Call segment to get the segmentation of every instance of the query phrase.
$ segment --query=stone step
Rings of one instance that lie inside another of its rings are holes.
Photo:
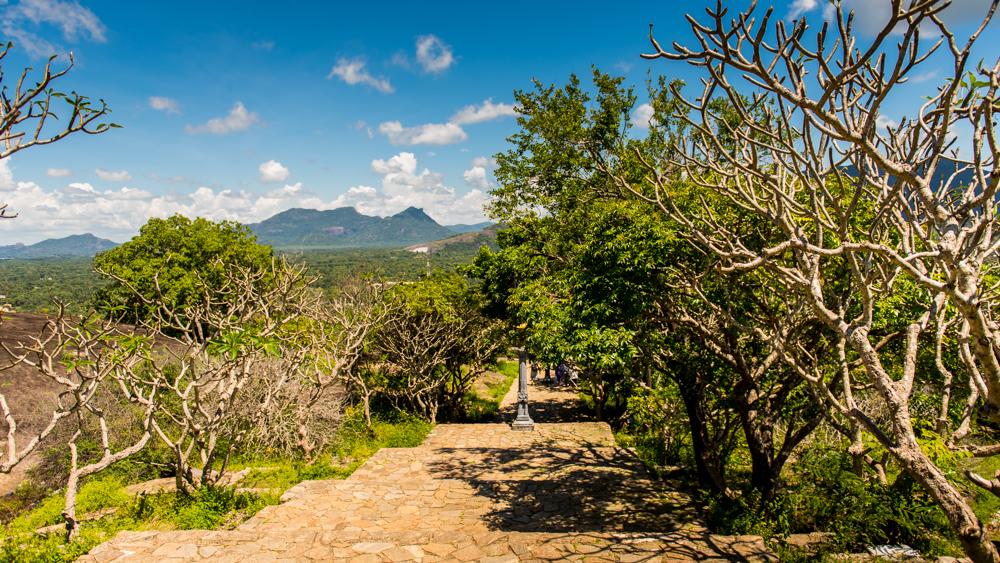
[[[266,507],[240,527],[244,530],[296,530],[303,529],[393,531],[435,529],[439,530],[473,532],[490,530],[536,532],[633,532],[653,530],[663,532],[683,530],[699,533],[707,530],[689,497],[682,493],[664,490],[660,483],[643,479],[621,480],[593,475],[584,483],[567,480],[493,481],[467,481],[455,479],[398,481],[314,481],[301,483],[286,492],[280,505]]]
[[[586,422],[549,424],[536,422],[533,432],[514,431],[508,424],[440,424],[427,437],[422,445],[432,447],[461,448],[473,447],[496,448],[523,447],[557,447],[564,448],[597,447],[612,447],[616,444],[608,423]]]
[[[415,448],[383,448],[369,459],[350,476],[347,480],[420,479],[452,479],[505,481],[542,479],[546,480],[591,479],[598,475],[616,474],[623,478],[648,478],[648,474],[640,460],[628,449],[617,447],[568,448],[564,447],[515,447],[501,448],[467,447],[459,448],[422,446]]]
[[[395,532],[325,532],[312,530],[282,531],[214,531],[122,532],[78,560],[83,563],[102,563],[121,559],[134,563],[168,562],[172,563],[250,561],[297,562],[320,561],[360,563],[470,563],[514,563],[520,561],[558,561],[619,562],[656,561],[674,563],[689,561],[706,562],[775,563],[777,559],[758,536],[720,536],[688,534],[615,534],[487,532],[469,533],[431,530]]]

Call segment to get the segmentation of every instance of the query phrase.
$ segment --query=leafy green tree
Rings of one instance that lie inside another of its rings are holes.
[[[833,18],[813,33],[804,17],[789,24],[773,17],[773,7],[761,15],[753,2],[744,12],[729,16],[720,0],[703,21],[689,18],[698,40],[691,48],[675,42],[668,52],[649,34],[654,53],[643,56],[685,62],[705,72],[703,90],[687,102],[688,140],[671,159],[645,161],[654,190],[627,189],[632,196],[646,199],[679,224],[692,243],[719,262],[719,269],[751,280],[770,279],[801,300],[828,331],[838,351],[834,370],[803,366],[788,347],[779,348],[782,362],[808,380],[830,410],[864,428],[939,505],[969,557],[976,563],[997,563],[1000,555],[988,531],[930,443],[916,410],[931,370],[947,371],[941,356],[946,336],[954,341],[952,360],[967,373],[982,415],[1000,424],[1000,326],[994,321],[999,303],[992,280],[998,252],[996,200],[1000,184],[995,116],[1000,108],[1000,61],[973,66],[977,39],[987,30],[1000,2],[989,2],[974,33],[957,37],[940,16],[948,1],[892,2],[882,28],[862,39],[853,33],[853,16],[834,3]],[[949,60],[948,70],[915,114],[888,128],[879,123],[883,108],[908,81],[942,56]],[[709,204],[685,208],[668,190],[683,171],[704,190],[741,208],[767,237],[718,223]],[[899,307],[904,333],[889,347],[876,332],[880,300],[894,295],[900,283],[911,283],[912,306]],[[966,469],[965,476],[989,493],[1000,496],[1000,477],[986,478]],[[737,112],[732,122],[708,107],[714,97],[724,97]],[[719,154],[720,125],[737,149]],[[989,446],[968,448],[979,455],[1000,455],[1000,445]],[[854,392],[865,390],[872,400],[860,402]],[[938,42],[921,41],[930,33],[941,36]],[[756,108],[766,113],[763,123],[753,115]],[[970,132],[958,142],[955,131]],[[920,361],[934,355],[937,362]]]
[[[213,222],[203,218],[190,219],[178,214],[167,219],[151,218],[140,230],[140,234],[119,247],[98,254],[94,259],[95,271],[115,281],[96,292],[89,303],[91,307],[113,318],[134,323],[150,320],[157,303],[178,311],[200,300],[205,287],[222,287],[224,266],[235,266],[266,270],[274,255],[272,247],[257,244],[255,235],[245,226],[231,221]]]
[[[384,321],[374,347],[380,357],[383,392],[430,422],[435,422],[441,410],[454,422],[462,416],[461,401],[470,388],[472,383],[489,365],[493,364],[507,346],[502,324],[481,314],[482,298],[461,275],[439,273],[422,278],[419,282],[395,286],[392,292],[400,307]]]
[[[756,237],[759,245],[769,236],[737,206],[685,182],[666,185],[651,183],[645,162],[670,155],[683,130],[673,116],[657,113],[653,133],[637,139],[630,133],[630,117],[636,98],[618,79],[594,70],[593,99],[574,76],[562,89],[538,84],[533,92],[517,92],[521,131],[510,138],[513,148],[499,157],[492,213],[511,227],[496,256],[483,252],[468,272],[482,277],[495,307],[506,301],[506,314],[527,325],[527,341],[534,352],[548,361],[572,360],[580,366],[599,410],[615,380],[627,374],[639,381],[653,368],[676,375],[690,398],[706,402],[706,408],[687,409],[694,418],[713,411],[707,405],[727,405],[702,392],[711,387],[729,389],[752,463],[751,485],[770,501],[780,488],[781,470],[793,450],[818,424],[823,414],[812,395],[803,391],[803,377],[782,363],[780,349],[809,349],[811,356],[800,358],[803,365],[814,365],[828,350],[820,324],[812,319],[800,300],[786,299],[787,292],[763,276],[750,280],[716,271],[717,262],[677,235],[685,226],[663,218],[651,204],[636,195],[668,188],[678,200],[696,202],[709,197],[716,221]],[[727,491],[720,453],[696,452],[700,476],[716,489]],[[682,344],[699,346],[703,353],[720,361],[712,372],[678,369],[679,360],[704,358],[670,349]],[[653,90],[657,112],[680,107],[673,93]],[[700,445],[731,445],[724,422],[718,438],[701,435]],[[705,420],[692,420],[692,429],[706,430]],[[693,381],[680,374],[704,378]]]

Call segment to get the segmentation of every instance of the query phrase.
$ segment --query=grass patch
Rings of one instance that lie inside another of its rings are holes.
[[[285,490],[304,480],[344,479],[350,475],[379,449],[386,447],[415,447],[421,444],[433,426],[417,417],[395,412],[373,417],[373,423],[370,429],[365,426],[361,409],[347,409],[344,423],[341,427],[336,445],[328,456],[312,464],[284,459],[256,460],[255,465],[269,466],[269,469],[252,471],[241,483],[241,487]]]
[[[62,523],[63,495],[52,495],[34,510],[15,519],[5,530],[5,538],[0,545],[0,563],[41,562],[71,562],[122,530],[137,530],[233,529],[268,504],[277,504],[277,496],[237,492],[234,488],[222,487],[198,490],[190,496],[171,492],[163,492],[151,495],[130,497],[115,479],[89,482],[81,490],[77,513],[81,515],[105,508],[118,507],[117,513],[98,520],[80,522],[80,535],[75,542],[66,543],[62,530],[45,535],[35,534],[34,529]]]
[[[518,364],[514,362],[499,361],[492,370],[505,376],[503,380],[493,383],[487,382],[488,393],[487,397],[482,397],[474,390],[469,390],[462,399],[463,409],[465,413],[465,421],[473,423],[492,422],[498,410],[503,399],[514,380],[518,375]]]
[[[62,532],[43,535],[33,533],[36,529],[62,523],[63,493],[46,496],[35,507],[15,518],[5,527],[0,546],[0,563],[43,562],[71,562],[121,531],[211,529],[233,529],[267,505],[279,503],[280,492],[304,480],[344,479],[382,447],[416,447],[422,442],[433,426],[415,417],[397,413],[385,414],[374,420],[371,428],[366,428],[361,411],[349,409],[336,444],[329,456],[311,465],[287,459],[247,459],[233,465],[269,466],[269,470],[254,470],[238,485],[242,488],[272,489],[270,493],[237,492],[232,486],[202,489],[189,496],[172,492],[164,492],[143,496],[129,496],[124,489],[124,483],[116,476],[91,481],[82,486],[78,496],[77,515],[117,506],[118,512],[97,520],[80,522],[81,532],[77,541],[66,543]],[[12,497],[12,504],[20,501]]]

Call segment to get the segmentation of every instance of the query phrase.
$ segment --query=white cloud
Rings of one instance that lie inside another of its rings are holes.
[[[108,181],[125,182],[132,180],[132,176],[125,170],[119,172],[115,172],[100,168],[95,170],[95,174],[102,180]]]
[[[899,123],[885,115],[879,115],[876,120],[876,124],[878,128],[886,128],[893,129],[899,126]]]
[[[351,205],[367,215],[392,215],[410,206],[421,208],[441,224],[474,223],[485,220],[483,206],[488,197],[478,188],[461,194],[444,183],[444,175],[427,169],[418,171],[416,157],[411,153],[402,152],[386,160],[372,161],[371,168],[382,176],[380,186],[354,186],[334,199],[322,199],[299,183],[274,189],[263,194],[202,186],[190,194],[172,190],[164,194],[154,194],[144,190],[126,187],[102,191],[87,183],[73,183],[60,189],[46,190],[32,182],[15,182],[10,172],[9,159],[0,160],[0,189],[4,190],[0,200],[10,204],[9,213],[19,213],[18,219],[0,222],[0,240],[30,244],[40,240],[90,232],[98,236],[118,241],[128,240],[152,216],[164,218],[177,213],[190,217],[204,217],[214,221],[229,220],[252,224],[291,208],[331,209]]]
[[[275,40],[264,40],[262,41],[253,43],[252,48],[259,50],[271,51],[275,45]]]
[[[798,18],[805,13],[813,10],[819,5],[817,0],[794,0],[791,4],[788,5],[789,10],[786,16],[786,20],[793,20]]]
[[[158,110],[164,111],[167,113],[180,113],[180,105],[178,101],[170,98],[158,96],[150,96],[148,102],[151,108]]]
[[[373,160],[370,166],[373,173],[380,174],[386,174],[402,172],[412,174],[416,171],[417,162],[413,153],[402,152],[392,157],[387,161],[381,159]]]
[[[467,106],[453,115],[450,121],[457,124],[463,124],[476,123],[493,120],[501,117],[518,115],[514,106],[502,103],[493,104],[491,98],[486,100],[479,106],[473,105]]]
[[[233,108],[226,117],[214,118],[209,120],[206,124],[197,126],[187,125],[184,130],[189,134],[195,134],[208,133],[218,135],[223,135],[235,132],[247,130],[251,126],[259,121],[259,115],[255,112],[248,112],[242,102],[237,101]]]
[[[65,169],[49,168],[46,172],[46,176],[54,178],[65,177],[70,177],[74,176],[73,172],[69,169]]]
[[[435,124],[427,124],[406,128],[398,121],[382,122],[379,127],[379,133],[388,137],[391,144],[396,145],[415,145],[419,144],[438,145],[444,145],[457,143],[465,141],[468,137],[462,128],[455,123]]]
[[[327,77],[329,79],[336,75],[349,85],[363,84],[372,87],[385,94],[393,93],[394,89],[390,84],[389,80],[382,77],[375,78],[365,69],[366,63],[363,57],[357,57],[351,60],[344,58],[340,58]]]
[[[403,68],[408,69],[411,67],[411,63],[405,51],[401,50],[394,53],[390,61],[391,65],[399,66]]]
[[[264,163],[259,166],[260,176],[260,181],[264,183],[277,183],[285,181],[290,174],[288,169],[275,160],[271,160]]]
[[[353,205],[359,212],[371,215],[392,215],[412,206],[424,209],[426,213],[442,224],[473,223],[484,220],[483,206],[488,199],[480,189],[474,189],[463,195],[457,195],[455,189],[444,185],[444,175],[425,168],[418,173],[416,156],[412,153],[402,152],[386,160],[373,160],[370,166],[372,171],[383,176],[380,189],[370,186],[361,185],[353,187],[334,200],[324,204],[326,209]]]
[[[636,127],[640,129],[648,129],[654,114],[654,109],[650,104],[646,103],[634,108],[630,122]]]
[[[480,156],[472,160],[471,166],[476,167],[490,168],[498,166],[497,161],[492,158],[488,158],[484,156]]]
[[[466,183],[471,186],[483,190],[488,190],[490,187],[490,182],[488,181],[485,168],[478,166],[474,166],[474,167],[463,172],[463,177]]]
[[[0,191],[4,191],[4,192],[12,190],[16,188],[16,184],[13,179],[13,175],[9,165],[10,157],[0,159]],[[6,202],[0,201],[0,205]]]
[[[27,27],[37,28],[39,24],[46,23],[58,27],[66,40],[76,42],[80,37],[96,42],[105,42],[106,27],[92,11],[76,2],[64,2],[60,0],[23,0],[18,3],[7,7],[0,16],[0,30],[5,36],[5,40],[12,40],[19,48],[23,48],[30,55],[36,57],[47,57],[58,52],[61,48],[40,37]]]
[[[456,61],[453,55],[452,47],[444,43],[441,39],[434,35],[424,35],[418,37],[416,41],[416,57],[417,61],[422,67],[425,72],[434,73],[440,73],[453,65]]]

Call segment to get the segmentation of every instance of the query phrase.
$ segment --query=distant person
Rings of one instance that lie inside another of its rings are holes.
[[[569,381],[569,369],[563,362],[555,369],[556,382],[556,386],[559,387],[563,386],[564,378],[567,384]]]
[[[531,375],[530,382],[536,385],[538,376],[539,368],[537,362],[531,362]]]

